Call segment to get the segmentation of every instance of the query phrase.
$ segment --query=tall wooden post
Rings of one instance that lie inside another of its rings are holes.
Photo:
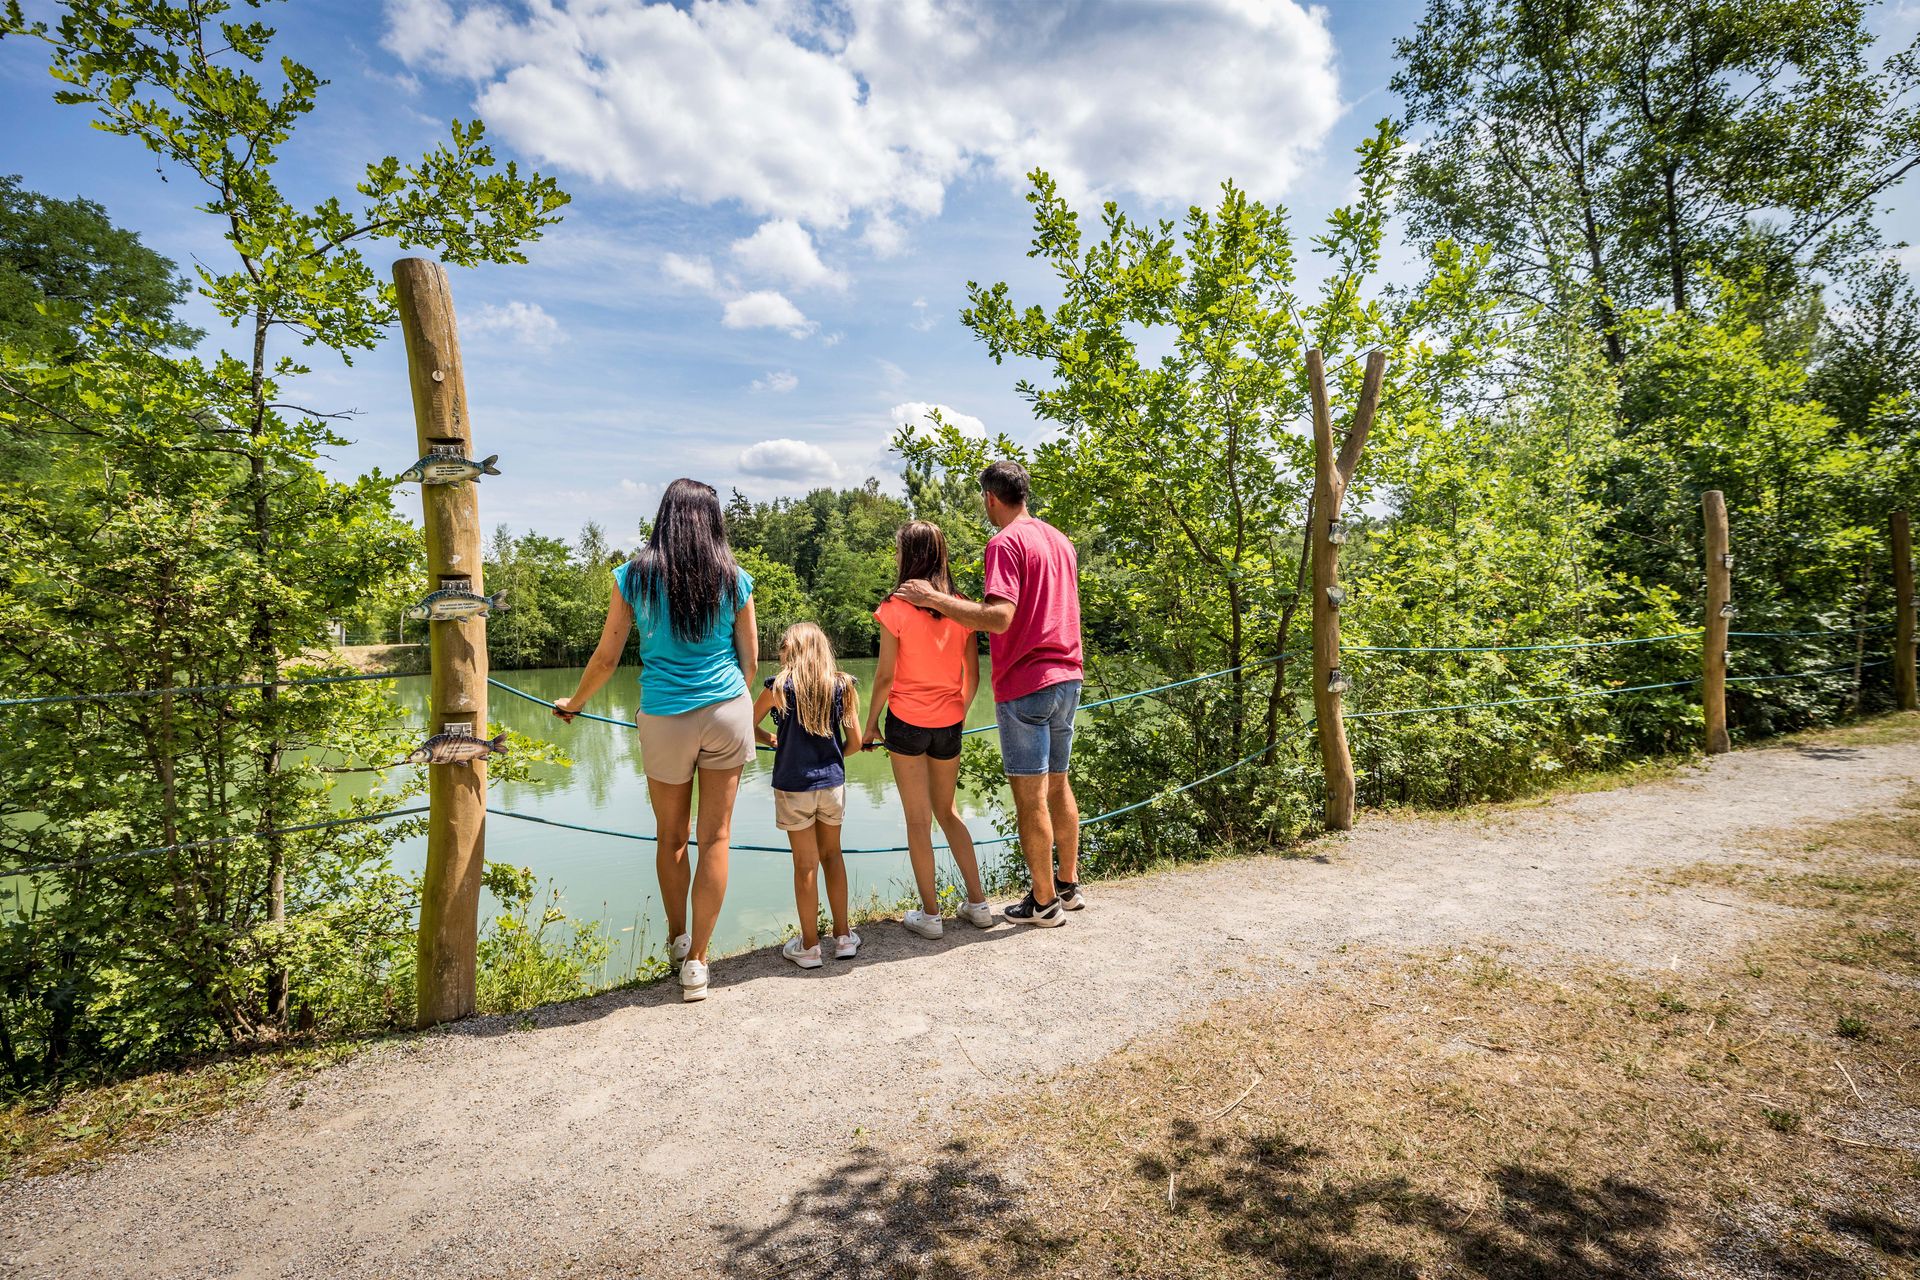
[[[1897,613],[1896,618],[1895,669],[1898,704],[1902,710],[1920,710],[1920,690],[1916,686],[1916,617],[1912,543],[1908,512],[1900,511],[1891,515],[1891,526]]]
[[[1731,751],[1726,721],[1725,697],[1732,565],[1728,519],[1722,491],[1707,491],[1703,496],[1706,557],[1706,613],[1703,652],[1703,706],[1705,722],[1705,749],[1710,755]]]
[[[484,856],[486,768],[485,761],[429,766],[430,796],[427,862],[423,881],[417,947],[417,1024],[425,1026],[474,1013],[478,912]],[[420,455],[442,449],[474,456],[454,310],[447,275],[440,263],[408,257],[394,263],[399,315],[406,344]],[[431,733],[464,731],[486,736],[488,669],[484,617],[459,621],[430,621]],[[429,580],[425,591],[458,585],[484,595],[477,493],[471,481],[421,486]]]
[[[1337,564],[1338,548],[1334,535],[1344,497],[1375,415],[1386,364],[1385,352],[1376,350],[1368,358],[1361,397],[1350,426],[1336,456],[1322,353],[1316,348],[1306,353],[1315,442],[1315,480],[1312,523],[1306,535],[1311,539],[1314,704],[1326,786],[1326,828],[1339,831],[1352,829],[1355,805],[1355,776],[1342,718],[1339,608]]]

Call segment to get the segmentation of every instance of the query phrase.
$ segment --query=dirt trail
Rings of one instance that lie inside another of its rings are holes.
[[[1742,857],[1748,833],[1886,808],[1920,775],[1920,738],[1892,744],[1752,749],[1667,780],[1474,818],[1367,819],[1351,837],[1321,840],[1302,857],[1245,859],[1090,888],[1092,907],[1055,931],[950,927],[943,943],[924,943],[891,923],[870,927],[860,961],[802,973],[765,951],[715,964],[712,998],[686,1007],[668,985],[542,1010],[532,1019],[486,1019],[379,1051],[90,1172],[0,1184],[0,1273],[24,1276],[697,1276],[723,1270],[728,1227],[753,1229],[860,1144],[932,1132],[954,1102],[1103,1055],[1219,999],[1303,980],[1348,945],[1412,949],[1471,942],[1669,970],[1722,952],[1776,909],[1730,906],[1685,892],[1635,895],[1646,873],[1703,859]]]

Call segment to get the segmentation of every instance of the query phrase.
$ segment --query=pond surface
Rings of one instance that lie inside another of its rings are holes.
[[[560,892],[562,910],[579,919],[604,922],[618,945],[607,976],[619,980],[648,952],[662,949],[665,926],[654,868],[653,843],[558,829],[489,815],[486,858],[529,868]],[[650,835],[654,829],[635,731],[583,718],[565,726],[546,708],[495,688],[489,691],[489,718],[499,725],[561,745],[574,762],[571,768],[541,765],[533,782],[490,784],[489,805],[564,821]],[[734,817],[729,887],[713,943],[717,955],[773,941],[796,922],[787,837],[774,826],[770,753],[758,752],[743,774]],[[905,833],[885,753],[864,753],[849,759],[844,844],[853,848],[904,845]],[[909,860],[903,853],[848,855],[851,896],[856,906],[875,894],[888,903],[913,890]],[[497,679],[549,701],[572,693],[582,672],[575,668],[494,673]],[[623,667],[585,710],[630,721],[638,707],[637,667]],[[396,697],[424,725],[428,708],[428,678],[419,676],[395,680]],[[966,721],[969,727],[994,722],[987,660],[982,656],[982,684]],[[424,866],[425,836],[395,846],[395,869],[416,873]],[[978,837],[995,835],[984,803],[961,792],[960,807]],[[876,662],[850,659],[840,665],[869,689]],[[945,876],[959,879],[943,850],[936,855]],[[980,851],[989,866],[1004,853],[997,845]],[[775,846],[780,852],[741,851],[742,845]],[[763,663],[762,678],[776,669]]]

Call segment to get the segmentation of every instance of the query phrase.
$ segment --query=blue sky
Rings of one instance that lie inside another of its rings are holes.
[[[847,0],[823,10],[802,0],[645,6],[631,0],[299,0],[266,8],[286,51],[332,81],[287,157],[282,184],[300,199],[349,191],[365,163],[391,153],[406,161],[444,137],[449,118],[484,116],[500,153],[558,178],[574,198],[563,225],[529,250],[530,264],[454,274],[477,443],[506,473],[482,487],[482,519],[569,536],[591,517],[623,544],[668,480],[686,473],[761,499],[876,475],[897,489],[892,430],[930,405],[1026,441],[1039,434],[1012,386],[1025,370],[994,365],[957,320],[967,280],[1011,282],[1017,300],[1047,301],[1048,281],[1028,258],[1024,171],[1038,163],[1052,170],[1084,214],[1110,196],[1134,213],[1175,217],[1227,177],[1292,211],[1301,244],[1351,189],[1352,148],[1398,105],[1387,91],[1394,36],[1411,30],[1424,4],[1403,0],[1306,8],[1284,0],[999,4],[978,0]],[[178,173],[165,182],[142,147],[89,129],[84,109],[57,107],[39,48],[13,40],[0,45],[0,109],[9,123],[0,167],[49,195],[89,197],[176,261],[225,262],[217,228]],[[342,475],[412,462],[414,432],[398,335],[348,368],[323,354],[291,398],[322,409],[359,411],[329,467]],[[1903,1],[1875,13],[1875,30],[1903,43],[1920,24],[1920,4]],[[190,318],[211,331],[208,346],[238,344],[197,305]],[[1911,239],[1910,196],[1889,226]]]

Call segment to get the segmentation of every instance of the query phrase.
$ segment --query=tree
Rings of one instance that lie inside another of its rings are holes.
[[[383,854],[403,828],[284,832],[339,812],[325,767],[343,759],[392,760],[403,732],[397,707],[361,685],[282,689],[288,668],[325,643],[327,621],[405,571],[412,533],[392,515],[387,480],[330,481],[313,460],[338,442],[329,414],[292,404],[281,387],[307,370],[274,346],[288,337],[348,358],[378,342],[396,317],[394,295],[363,256],[378,241],[431,250],[455,265],[523,261],[518,247],[556,221],[566,198],[549,180],[497,166],[476,121],[410,166],[390,157],[369,165],[354,192],[299,208],[278,190],[279,154],[324,84],[307,66],[274,54],[271,27],[232,19],[218,0],[75,0],[50,27],[8,2],[0,34],[45,42],[62,102],[90,108],[103,131],[135,139],[202,191],[232,258],[196,268],[200,294],[243,332],[243,351],[206,362],[157,355],[164,332],[150,322],[126,340],[96,316],[73,358],[49,364],[9,347],[0,380],[8,429],[36,437],[73,484],[6,494],[0,505],[0,541],[12,570],[0,589],[6,686],[50,693],[183,685],[258,685],[219,695],[167,695],[130,704],[66,703],[39,710],[0,768],[0,811],[41,819],[4,832],[13,859],[59,864],[53,893],[40,895],[48,945],[64,965],[91,965],[74,1017],[110,1037],[118,1024],[164,1027],[167,1047],[189,1046],[215,1029],[233,1039],[273,1033],[286,1025],[305,932],[380,878]],[[33,961],[10,987],[43,1031],[59,1018],[53,972]],[[85,752],[34,753],[32,742],[87,741]],[[58,1046],[43,1038],[42,1070],[60,1069]],[[134,941],[102,949],[107,921]],[[190,845],[172,856],[132,856],[144,847]],[[132,967],[149,986],[115,974]],[[123,1045],[122,1058],[154,1050]]]
[[[188,289],[172,261],[144,246],[137,234],[114,225],[101,205],[84,199],[61,200],[23,189],[19,175],[0,176],[0,332],[21,345],[68,346],[91,321],[118,313],[156,325],[168,346],[189,346],[200,338],[199,332],[177,322],[173,314]],[[140,331],[115,325],[114,332],[123,336]]]
[[[1330,270],[1316,300],[1298,291],[1295,246],[1284,215],[1227,182],[1214,209],[1191,208],[1177,237],[1172,222],[1138,223],[1109,201],[1091,238],[1046,172],[1032,173],[1032,250],[1052,271],[1059,297],[1055,305],[1017,304],[1008,285],[970,283],[963,319],[996,362],[1034,362],[1046,378],[1021,378],[1016,389],[1055,435],[1030,452],[1008,437],[976,441],[945,425],[895,438],[924,501],[940,492],[933,480],[971,487],[990,456],[1025,459],[1046,516],[1079,544],[1087,634],[1120,642],[1093,658],[1092,687],[1122,689],[1229,667],[1235,674],[1154,702],[1105,710],[1085,728],[1087,804],[1125,803],[1168,779],[1200,776],[1241,755],[1276,751],[1285,732],[1298,729],[1286,662],[1263,661],[1296,647],[1312,447],[1297,426],[1306,411],[1305,351],[1315,345],[1327,352],[1337,397],[1350,404],[1362,375],[1356,356],[1375,344],[1390,352],[1391,381],[1379,430],[1392,437],[1392,421],[1431,399],[1423,384],[1475,366],[1490,339],[1492,299],[1476,290],[1477,260],[1441,244],[1428,283],[1396,306],[1365,292],[1380,256],[1400,140],[1386,122],[1359,149],[1358,198],[1334,212],[1316,243]],[[1091,836],[1104,857],[1170,856],[1220,840],[1288,830],[1302,801],[1271,769],[1227,778],[1183,810]],[[1352,501],[1365,502],[1365,472]]]
[[[1618,312],[1660,300],[1686,310],[1696,262],[1738,278],[1759,264],[1789,283],[1809,269],[1831,265],[1876,242],[1869,220],[1875,202],[1920,161],[1920,114],[1910,97],[1920,80],[1920,55],[1913,46],[1873,67],[1861,2],[1809,4],[1799,0],[1431,0],[1416,33],[1395,43],[1401,66],[1391,85],[1407,104],[1409,123],[1432,128],[1408,168],[1410,224],[1416,236],[1491,246],[1501,283],[1536,304],[1589,311],[1616,365],[1623,359]]]

